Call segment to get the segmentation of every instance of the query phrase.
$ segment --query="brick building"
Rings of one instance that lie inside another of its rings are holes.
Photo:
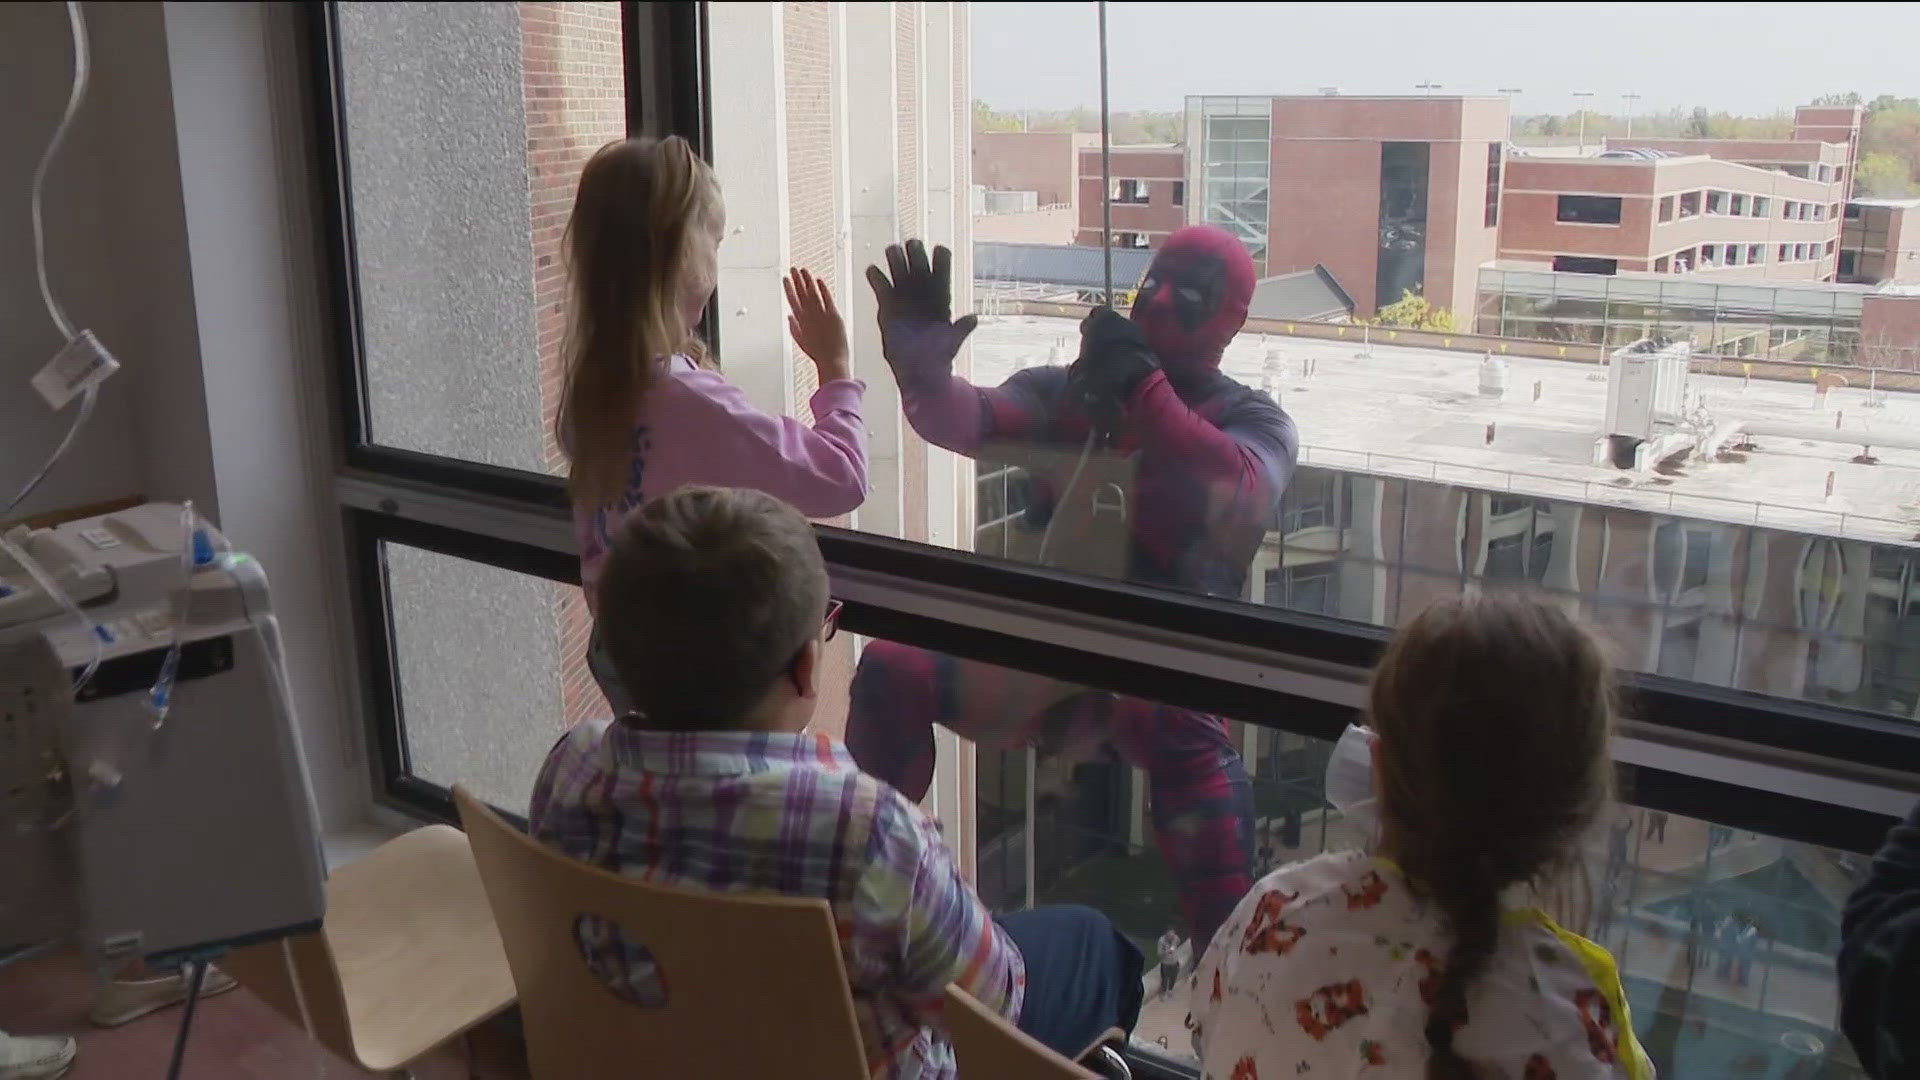
[[[1157,146],[1114,146],[1109,153],[1110,180],[1104,188],[1111,205],[1113,240],[1115,247],[1156,250],[1167,235],[1186,223],[1186,200],[1185,151],[1178,145]],[[1103,242],[1102,155],[1097,144],[1078,151],[1077,245],[1100,246]]]
[[[1837,270],[1839,282],[1875,284],[1889,282],[1899,284],[1920,282],[1920,199],[1881,199],[1868,198],[1849,201],[1844,209]]]
[[[1354,301],[1356,314],[1365,317],[1411,290],[1456,313],[1471,310],[1478,266],[1495,258],[1502,159],[1508,119],[1506,100],[1496,97],[1376,97],[1322,95],[1282,97],[1188,97],[1186,107],[1187,220],[1218,224],[1242,236],[1264,277],[1323,267]]]
[[[1807,159],[1796,165],[1814,174],[1804,178],[1775,167],[1724,159],[1711,153],[1750,154],[1757,148],[1731,143],[1692,144],[1687,140],[1649,140],[1583,157],[1532,155],[1520,150],[1508,156],[1500,233],[1500,259],[1578,273],[1611,274],[1623,271],[1707,275],[1716,280],[1833,280],[1837,263],[1846,151],[1843,144],[1804,143]]]

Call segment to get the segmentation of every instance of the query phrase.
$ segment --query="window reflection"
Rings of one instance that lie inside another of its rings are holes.
[[[1194,897],[1226,881],[1194,872],[1222,867],[1220,844],[1229,844],[1247,880],[1323,852],[1367,847],[1373,839],[1324,803],[1324,783],[1331,743],[1231,720],[1199,723],[1197,744],[1233,761],[1231,796],[1197,819],[1156,744],[1152,721],[1198,721],[1181,711],[979,663],[952,660],[878,640],[862,647],[847,736],[864,762],[886,738],[933,750],[924,716],[977,740],[975,817],[978,886],[988,905],[1004,910],[1032,903],[1084,902],[1105,911],[1150,957],[1170,927],[1183,939],[1178,961],[1187,972],[1199,950],[1190,914]],[[1843,901],[1865,872],[1865,858],[1622,804],[1596,827],[1577,866],[1542,889],[1542,903],[1560,924],[1609,948],[1619,965],[1639,1038],[1664,1076],[1861,1076],[1836,1023],[1833,965]],[[1162,995],[1151,969],[1137,1040],[1183,1059],[1190,1056],[1185,990]],[[860,733],[883,713],[890,723]]]

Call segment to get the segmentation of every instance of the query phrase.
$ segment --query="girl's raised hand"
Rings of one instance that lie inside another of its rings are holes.
[[[850,377],[848,342],[844,324],[827,286],[805,269],[791,268],[783,283],[789,308],[788,327],[794,342],[816,365],[820,385]]]

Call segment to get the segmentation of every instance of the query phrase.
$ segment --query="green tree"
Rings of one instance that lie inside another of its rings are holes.
[[[1458,328],[1456,317],[1447,309],[1432,305],[1426,297],[1407,288],[1400,300],[1379,309],[1374,320],[1376,325],[1442,332],[1456,332]]]
[[[1685,129],[1684,138],[1706,139],[1715,137],[1711,113],[1704,107],[1695,107]]]
[[[1815,98],[1810,104],[1817,106],[1834,107],[1857,106],[1863,104],[1862,96],[1857,92],[1848,92],[1822,95]]]
[[[978,132],[1001,132],[1022,130],[1019,118],[1010,114],[999,113],[986,102],[977,99],[972,102],[973,116],[973,131]]]
[[[1870,152],[1862,155],[1855,174],[1858,193],[1863,196],[1890,198],[1911,197],[1916,191],[1912,165],[1900,156],[1885,152]]]

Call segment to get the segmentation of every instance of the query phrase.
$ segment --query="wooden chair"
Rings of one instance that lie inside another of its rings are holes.
[[[1068,1059],[1027,1035],[996,1011],[990,1009],[955,984],[946,987],[943,1021],[955,1053],[959,1080],[1104,1080],[1103,1075]],[[1100,1053],[1125,1037],[1119,1029],[1112,1029],[1079,1056],[1082,1061]],[[1116,1066],[1126,1076],[1124,1061]]]
[[[465,835],[448,825],[422,827],[388,842],[359,860],[332,873],[326,885],[327,908],[320,932],[238,949],[221,961],[221,967],[296,1025],[304,1025],[299,1001],[302,994],[314,1035],[326,1049],[368,1070],[406,1074],[407,1066],[504,1010],[515,998],[511,972]]]
[[[825,900],[726,894],[656,885],[607,872],[563,856],[514,829],[462,787],[453,790],[520,994],[520,1004],[533,1080],[591,1080],[602,1077],[787,1077],[847,1080],[868,1075],[834,921]],[[643,1005],[617,995],[589,968],[575,935],[576,922],[586,914],[615,925],[625,940],[649,950],[662,977],[664,1000]]]

